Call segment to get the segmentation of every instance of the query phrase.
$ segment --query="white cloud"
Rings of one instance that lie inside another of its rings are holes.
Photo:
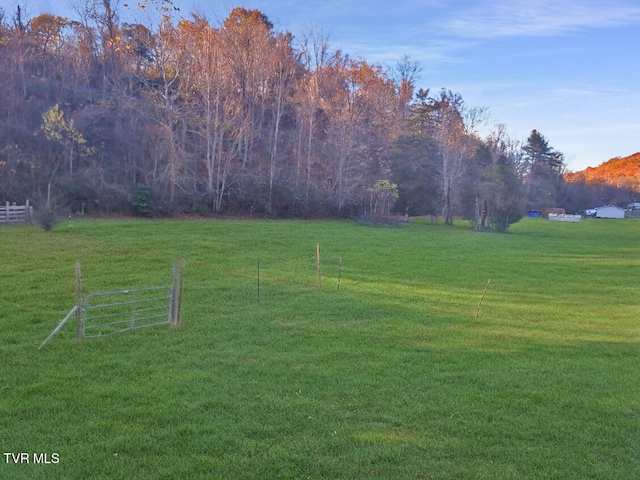
[[[476,38],[490,38],[510,36],[536,36],[559,35],[587,28],[600,28],[629,25],[640,22],[640,6],[631,1],[619,0],[522,0],[518,1],[508,0],[486,0],[473,8],[455,12],[445,21],[444,26],[447,33],[458,36]]]

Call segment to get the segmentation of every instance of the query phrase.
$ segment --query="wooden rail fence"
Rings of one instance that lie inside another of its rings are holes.
[[[16,205],[15,202],[10,204],[7,200],[4,206],[0,205],[0,225],[4,225],[22,223],[30,223],[32,218],[32,208],[27,200],[25,205]]]

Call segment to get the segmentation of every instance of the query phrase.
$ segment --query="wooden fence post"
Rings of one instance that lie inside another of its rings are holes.
[[[171,296],[172,297],[170,311],[170,324],[173,326],[179,326],[181,322],[181,307],[183,290],[184,260],[180,262],[174,262],[173,273],[173,282]]]
[[[318,242],[316,250],[317,256],[317,266],[318,284],[318,288],[321,288],[321,260],[320,249],[320,245]]]
[[[83,321],[82,290],[81,279],[81,266],[80,262],[76,262],[75,266],[76,286],[75,285],[76,293],[76,297],[77,307],[76,314],[77,318],[76,335],[78,344],[82,344],[83,340],[83,334],[84,330]]]
[[[258,259],[257,264],[256,278],[257,282],[257,303],[259,306],[260,302],[260,262]]]

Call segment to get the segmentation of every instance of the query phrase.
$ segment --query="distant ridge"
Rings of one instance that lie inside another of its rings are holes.
[[[634,154],[623,158],[618,157],[613,158],[597,167],[588,167],[587,169],[577,172],[565,173],[563,177],[566,182],[571,183],[583,183],[588,185],[601,184],[638,191],[640,191],[640,151]]]

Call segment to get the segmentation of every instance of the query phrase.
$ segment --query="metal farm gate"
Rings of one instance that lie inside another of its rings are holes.
[[[154,326],[165,325],[179,326],[180,322],[183,285],[184,262],[174,262],[173,271],[173,280],[171,286],[159,286],[90,294],[83,298],[82,294],[80,264],[76,262],[76,295],[77,303],[59,324],[41,344],[39,350],[54,337],[75,313],[77,319],[76,326],[76,337],[79,344],[86,338],[96,338]]]
[[[133,290],[125,290],[113,292],[105,292],[87,295],[84,300],[82,307],[82,338],[93,338],[115,334],[138,329],[171,323],[171,317],[173,297],[171,287],[153,287]]]

